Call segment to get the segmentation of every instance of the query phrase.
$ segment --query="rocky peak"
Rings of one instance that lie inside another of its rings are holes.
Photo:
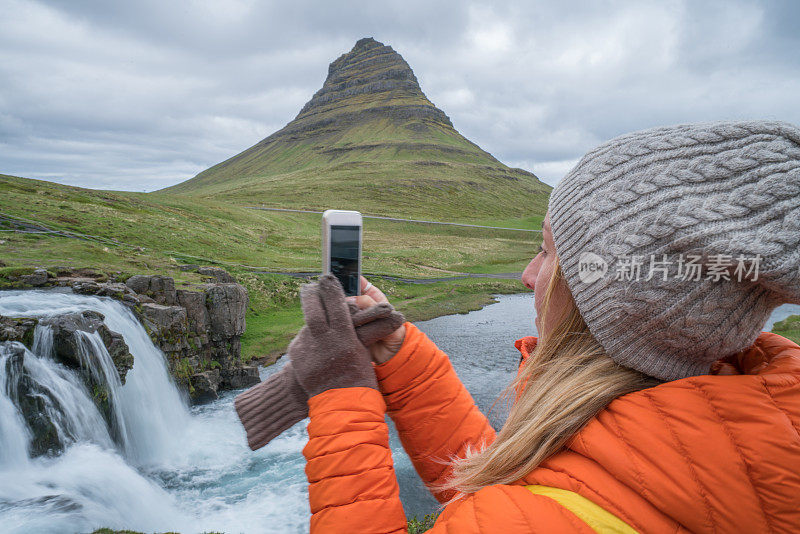
[[[425,106],[437,111],[438,118],[449,125],[449,119],[428,101],[420,87],[417,79],[408,63],[391,46],[387,46],[370,37],[360,39],[350,51],[336,59],[329,65],[328,74],[323,86],[301,110],[295,119],[302,119],[326,111],[330,111],[343,104],[369,105],[370,102],[385,104],[398,104],[401,99],[405,107],[413,100],[414,107]]]

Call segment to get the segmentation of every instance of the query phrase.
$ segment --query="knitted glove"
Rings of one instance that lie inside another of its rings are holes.
[[[234,406],[247,434],[248,444],[253,451],[261,448],[284,431],[308,416],[308,396],[297,380],[291,361],[288,361],[282,369],[266,380],[249,389],[236,397]],[[404,317],[387,303],[382,303],[361,311],[355,304],[350,303],[349,308],[356,334],[362,344],[369,346],[392,333],[404,323]],[[290,346],[291,355],[297,348]],[[304,325],[303,330],[309,328]]]
[[[341,284],[332,274],[321,276],[318,283],[304,286],[301,290],[301,303],[307,329],[299,333],[290,344],[289,355],[298,381],[310,398],[318,394],[331,389],[362,387],[378,388],[377,382],[368,349],[358,340]]]

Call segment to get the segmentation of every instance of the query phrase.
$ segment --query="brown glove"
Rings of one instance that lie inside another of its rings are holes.
[[[306,344],[293,341],[289,348],[290,361],[279,371],[263,382],[238,395],[235,400],[235,407],[247,434],[248,444],[253,451],[261,448],[284,431],[308,416],[308,395],[298,381],[294,371],[293,360],[297,358],[322,358],[325,353],[306,353]],[[389,335],[404,323],[404,317],[387,303],[383,303],[364,310],[359,310],[355,304],[348,304],[348,310],[358,339],[363,345],[368,346]],[[306,338],[309,326],[304,326],[297,338]],[[372,365],[366,365],[366,369],[373,373]],[[326,369],[324,373],[332,373],[331,369]]]
[[[289,354],[298,381],[310,398],[329,389],[357,387],[378,388],[368,349],[358,340],[342,286],[332,274],[322,275],[317,284],[306,285],[301,290],[301,304],[307,328],[295,337],[290,345]]]

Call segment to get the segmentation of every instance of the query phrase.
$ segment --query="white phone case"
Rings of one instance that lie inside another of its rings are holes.
[[[336,210],[327,210],[323,213],[322,236],[322,273],[331,273],[331,226],[355,226],[359,227],[358,253],[358,263],[357,261],[359,281],[362,273],[361,265],[362,263],[362,248],[363,220],[361,215],[358,211]],[[361,294],[360,287],[360,283],[356,284],[357,290],[357,295]]]

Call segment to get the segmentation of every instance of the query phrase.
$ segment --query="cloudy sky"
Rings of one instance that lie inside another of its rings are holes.
[[[526,168],[553,185],[588,149],[618,134],[658,125],[738,118],[775,118],[800,124],[800,1],[710,1],[480,2],[405,0],[398,2],[331,2],[223,0],[109,2],[104,0],[25,1],[0,0],[0,173],[96,188],[148,191],[175,184],[248,147],[289,122],[324,81],[328,64],[362,37],[371,36],[403,54],[430,100],[448,114],[460,132],[509,165]]]

